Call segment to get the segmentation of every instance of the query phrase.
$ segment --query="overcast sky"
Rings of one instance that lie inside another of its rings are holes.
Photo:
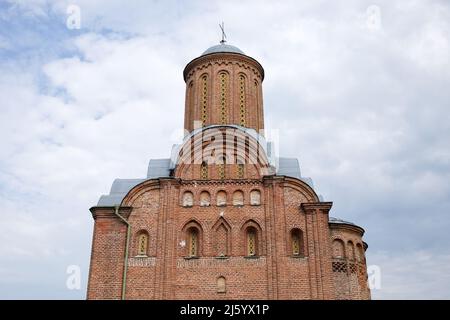
[[[184,104],[183,68],[187,63],[220,40],[218,23],[224,20],[229,43],[237,46],[262,64],[267,75],[263,84],[266,127],[280,130],[279,150],[282,156],[299,158],[303,175],[313,178],[316,191],[333,204],[331,215],[355,222],[366,229],[368,263],[381,268],[381,289],[371,291],[374,299],[450,298],[450,1],[440,1],[188,1],[90,1],[1,0],[0,8],[0,298],[40,298],[85,299],[93,222],[89,209],[110,187],[115,178],[145,178],[148,159],[169,157],[171,145],[178,142],[177,133],[183,127]],[[79,265],[82,277],[80,290],[69,290],[66,285],[68,265]],[[81,29],[68,29],[68,4],[78,5],[81,12]]]

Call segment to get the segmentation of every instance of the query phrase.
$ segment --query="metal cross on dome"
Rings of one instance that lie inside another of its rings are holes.
[[[225,38],[226,40],[226,35],[224,29],[224,22],[221,23],[223,24],[219,24],[219,26],[222,32],[222,41],[221,39],[220,43],[223,44],[226,42]]]

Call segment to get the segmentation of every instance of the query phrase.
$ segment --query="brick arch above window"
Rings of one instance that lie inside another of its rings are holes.
[[[347,255],[347,259],[351,260],[355,260],[355,248],[353,242],[349,240],[347,243],[347,249],[346,251]]]
[[[216,193],[216,205],[219,206],[226,206],[227,204],[227,193],[223,190],[221,190]]]
[[[203,251],[203,229],[201,225],[195,220],[191,220],[185,224],[182,229],[182,240],[181,242],[185,245],[182,248],[183,256],[188,257],[198,257],[202,255]]]
[[[202,207],[206,207],[211,205],[211,196],[209,192],[207,191],[202,191],[200,194],[200,206]]]
[[[247,112],[246,108],[247,102],[247,78],[245,74],[243,73],[239,73],[238,75],[238,79],[237,84],[238,86],[236,91],[238,92],[238,101],[239,105],[238,114],[239,123],[240,125],[245,127],[248,125],[247,120]]]
[[[219,119],[220,119],[219,123],[222,124],[227,124],[229,115],[228,116],[229,109],[228,111],[229,99],[229,90],[230,92],[229,83],[230,76],[229,73],[225,70],[220,70],[217,77],[219,82],[219,112],[220,116]]]
[[[194,194],[190,191],[184,191],[182,195],[182,201],[181,205],[184,207],[192,207],[194,204]]]
[[[243,206],[244,204],[244,195],[243,191],[239,190],[237,190],[233,192],[232,200],[233,206]]]
[[[303,231],[299,228],[292,228],[290,232],[290,254],[295,257],[304,257],[305,255],[305,248]]]
[[[232,247],[231,238],[231,225],[227,222],[225,218],[221,217],[215,222],[212,228],[213,238],[213,246],[214,254],[219,257],[224,257],[229,255],[231,251],[231,245]]]
[[[217,293],[226,293],[226,278],[222,276],[221,276],[217,278]]]
[[[264,234],[261,228],[259,223],[252,219],[246,221],[241,228],[241,248],[243,256],[252,256],[257,257],[265,254],[265,248],[263,244],[264,242]],[[252,253],[250,249],[252,238],[254,239],[254,252]]]
[[[149,250],[149,234],[147,230],[142,229],[137,232],[136,233],[135,238],[135,242],[134,247],[135,245],[134,251],[136,256],[148,256]]]
[[[205,180],[209,178],[209,169],[207,161],[203,161],[200,166],[200,178]]]
[[[208,123],[209,117],[210,101],[209,97],[210,95],[209,80],[209,76],[207,73],[203,73],[199,78],[199,93],[200,91],[199,99],[200,113],[199,117],[203,126],[204,126]]]
[[[337,238],[333,240],[332,245],[333,258],[337,258],[344,259],[345,257],[345,245],[343,240]]]
[[[360,262],[364,262],[365,260],[365,255],[364,251],[363,246],[361,243],[357,243],[356,248],[356,252],[358,261]]]
[[[254,189],[250,191],[250,205],[254,206],[261,205],[261,191],[257,189]]]

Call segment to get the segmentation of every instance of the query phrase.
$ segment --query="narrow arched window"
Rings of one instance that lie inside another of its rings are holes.
[[[333,257],[336,258],[341,258],[341,259],[345,257],[345,252],[344,243],[343,241],[339,239],[334,239],[332,245],[333,253]]]
[[[188,255],[191,257],[197,257],[198,255],[199,247],[198,249],[199,243],[199,234],[198,230],[194,227],[190,227],[188,231]]]
[[[200,170],[201,179],[208,179],[208,166],[206,162],[202,162]]]
[[[260,103],[259,88],[258,81],[256,80],[254,80],[254,87],[255,97],[256,115],[256,122],[257,128],[260,128],[260,124],[262,115],[260,109]]]
[[[193,120],[192,117],[194,109],[194,92],[193,88],[194,84],[193,81],[190,81],[188,87],[187,86],[186,106],[187,106],[186,110],[185,119],[185,128],[187,129],[191,125]]]
[[[348,257],[346,257],[350,260],[355,260],[355,251],[354,246],[352,241],[348,241],[347,244],[347,251]]]
[[[225,191],[219,191],[216,196],[216,205],[219,206],[226,206],[227,200],[227,195]]]
[[[138,247],[137,254],[140,256],[146,256],[147,254],[148,239],[148,235],[145,233],[143,232],[139,234],[138,238],[137,249]]]
[[[200,206],[204,207],[209,206],[210,206],[210,194],[206,191],[202,191],[200,194]]]
[[[194,200],[193,193],[189,191],[185,191],[183,195],[182,205],[185,207],[192,207],[193,205]]]
[[[239,117],[240,125],[245,127],[246,125],[246,97],[245,82],[245,78],[243,74],[239,75]]]
[[[244,177],[244,164],[242,163],[238,163],[237,166],[237,178],[239,179],[243,179]]]
[[[226,279],[222,276],[217,279],[217,292],[220,293],[225,293],[226,291]]]
[[[295,256],[304,256],[304,252],[303,235],[302,231],[299,229],[293,229],[291,232],[291,245],[292,255]]]
[[[252,190],[250,193],[250,204],[253,205],[260,205],[261,203],[261,195],[259,190]]]
[[[201,78],[201,95],[200,99],[201,109],[201,116],[202,126],[205,126],[207,123],[208,115],[207,111],[208,105],[208,79],[207,75],[203,75]]]
[[[257,254],[257,232],[255,228],[253,227],[249,227],[247,230],[247,255],[250,256],[256,256]]]
[[[233,194],[233,206],[243,206],[244,204],[244,195],[242,191],[235,191]]]
[[[357,253],[358,261],[362,263],[365,259],[364,255],[364,251],[363,247],[359,242],[357,245]]]
[[[227,102],[228,90],[228,75],[226,72],[222,72],[220,73],[219,74],[219,92],[220,110],[220,114],[221,124],[227,124],[227,112],[228,112],[227,108],[228,100]]]

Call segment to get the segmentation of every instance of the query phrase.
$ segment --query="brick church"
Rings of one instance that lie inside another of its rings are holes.
[[[237,48],[222,41],[187,64],[183,72],[186,85],[184,126],[185,136],[181,144],[172,146],[171,158],[150,160],[146,177],[141,179],[115,179],[109,194],[101,196],[96,206],[90,209],[95,222],[94,226],[87,299],[370,299],[367,278],[365,252],[367,245],[362,239],[364,229],[350,222],[330,217],[331,202],[324,202],[314,189],[311,178],[302,177],[297,159],[280,157],[274,153],[274,143],[265,139],[262,84],[264,79],[264,69],[260,63]]]

